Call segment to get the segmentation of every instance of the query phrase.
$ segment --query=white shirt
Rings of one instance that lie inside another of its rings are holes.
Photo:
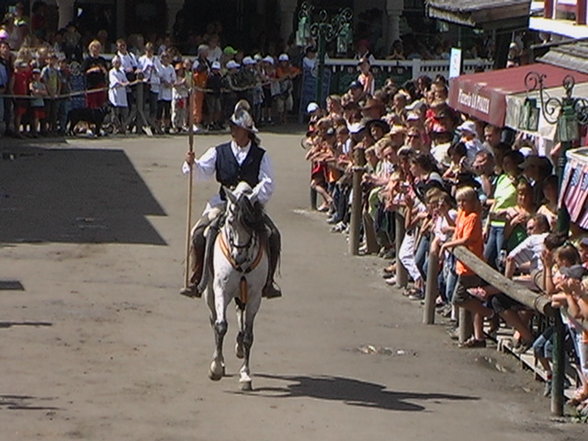
[[[544,248],[544,242],[548,233],[541,233],[539,234],[534,234],[529,236],[510,252],[508,256],[513,259],[517,266],[520,266],[525,263],[530,262],[530,271],[539,270],[543,270],[543,264],[541,259],[541,255]]]
[[[128,107],[126,87],[122,85],[127,82],[126,74],[122,69],[118,69],[112,68],[109,72],[109,84],[108,97],[111,104],[117,107]]]
[[[213,49],[209,49],[208,57],[207,58],[210,63],[212,63],[216,61],[220,61],[221,57],[223,53],[222,49],[218,46]]]
[[[144,55],[139,58],[139,68],[143,74],[144,77],[150,85],[150,90],[158,94],[160,85],[160,79],[158,73],[161,67],[161,64],[159,58],[155,56],[149,57],[146,55]]]
[[[176,76],[174,67],[171,65],[164,66],[162,65],[159,71],[160,82],[161,81],[158,99],[166,101],[172,101],[172,89],[173,85],[176,81]]]
[[[121,52],[117,52],[117,56],[119,57],[121,61],[121,65],[122,69],[126,72],[134,72],[138,65],[137,60],[134,54],[127,52],[127,54],[122,54]]]
[[[273,170],[269,156],[266,152],[263,156],[261,161],[258,179],[258,183],[253,189],[254,198],[264,205],[269,201],[274,191],[275,187]],[[195,160],[193,169],[196,173],[197,180],[209,180],[215,178],[216,174],[216,164],[217,154],[216,147],[212,147],[203,154],[199,159]],[[239,147],[233,139],[230,144],[232,152],[239,166],[243,163],[250,151],[251,143],[244,147]],[[205,213],[211,208],[225,204],[218,193],[209,200]],[[182,167],[183,174],[188,174],[191,168],[185,161]]]

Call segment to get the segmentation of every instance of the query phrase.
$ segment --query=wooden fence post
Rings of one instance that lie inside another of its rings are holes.
[[[394,211],[395,223],[395,245],[396,257],[395,270],[396,286],[400,288],[406,288],[408,281],[408,277],[406,269],[402,265],[400,261],[400,248],[405,235],[405,219],[403,215],[401,215],[399,211]]]
[[[554,315],[555,325],[555,330],[553,336],[553,371],[551,397],[551,413],[555,416],[563,416],[564,412],[564,387],[565,365],[565,351],[564,347],[565,333],[566,331],[560,314],[557,311]]]
[[[364,171],[363,167],[353,167],[352,194],[351,213],[349,231],[349,253],[352,255],[359,255],[359,250],[362,206],[362,198],[361,181]]]
[[[423,324],[434,324],[435,308],[435,303],[438,292],[438,284],[439,258],[438,253],[434,250],[431,252],[433,242],[432,240],[429,252],[427,262],[426,287],[425,288],[425,303],[423,313]]]
[[[472,336],[473,332],[472,317],[470,312],[464,308],[459,307],[459,339],[459,343],[464,343]]]

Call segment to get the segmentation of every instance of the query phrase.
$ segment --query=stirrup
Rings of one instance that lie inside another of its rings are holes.
[[[202,296],[202,292],[198,291],[198,287],[196,284],[192,284],[188,286],[183,288],[179,291],[180,294],[190,298],[199,298]]]
[[[282,293],[280,289],[273,283],[268,283],[262,290],[262,297],[269,298],[277,298],[282,296]]]

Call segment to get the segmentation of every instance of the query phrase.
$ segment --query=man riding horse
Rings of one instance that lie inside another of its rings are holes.
[[[191,165],[198,178],[215,178],[221,186],[219,193],[209,200],[201,217],[192,230],[191,256],[191,271],[190,284],[180,290],[181,294],[190,297],[200,297],[205,286],[200,283],[206,271],[205,253],[207,245],[206,230],[208,226],[213,233],[208,235],[208,240],[213,242],[226,206],[226,197],[223,187],[234,188],[241,181],[247,182],[253,189],[254,200],[264,205],[270,200],[274,190],[273,171],[268,153],[259,146],[260,140],[256,135],[257,130],[245,103],[239,102],[230,120],[232,141],[211,148],[196,160],[193,152],[188,152],[183,167],[184,173],[189,173]],[[274,276],[280,256],[281,240],[279,230],[266,214],[265,221],[267,228],[267,249],[269,264],[268,277],[262,293],[265,298],[281,297],[281,291],[274,282]]]

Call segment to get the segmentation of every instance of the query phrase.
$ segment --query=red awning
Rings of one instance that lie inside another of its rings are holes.
[[[449,105],[454,109],[491,124],[501,127],[505,126],[506,104],[506,99],[508,95],[520,93],[526,90],[524,79],[528,72],[534,71],[540,74],[545,74],[544,87],[549,88],[562,85],[563,78],[569,75],[573,76],[576,83],[588,82],[588,74],[583,73],[547,64],[537,63],[528,65],[517,67],[464,75],[450,79]]]

